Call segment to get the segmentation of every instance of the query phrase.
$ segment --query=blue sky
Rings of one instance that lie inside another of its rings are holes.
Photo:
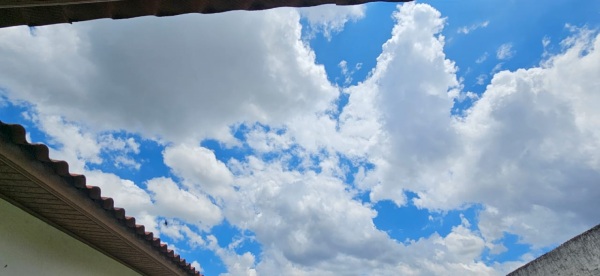
[[[600,98],[599,5],[597,1],[496,1],[431,1],[404,4],[378,3],[349,7],[323,6],[312,8],[122,20],[104,20],[34,28],[16,27],[0,30],[0,121],[25,125],[31,141],[50,145],[52,158],[69,161],[71,171],[86,174],[88,180],[158,235],[187,260],[208,275],[503,275],[598,223],[600,187]]]

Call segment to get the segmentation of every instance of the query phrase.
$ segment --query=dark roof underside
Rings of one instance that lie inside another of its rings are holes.
[[[144,16],[170,16],[189,13],[216,13],[234,10],[260,10],[281,7],[307,7],[325,4],[349,5],[376,2],[372,0],[115,0],[1,0],[0,5],[0,27],[23,25],[35,26],[62,23],[68,23],[105,18],[120,19]],[[385,2],[406,2],[411,0],[378,0]]]

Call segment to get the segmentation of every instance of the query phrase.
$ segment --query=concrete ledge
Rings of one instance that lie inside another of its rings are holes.
[[[600,276],[600,224],[564,243],[555,249],[545,254],[510,273],[508,276],[539,275],[566,275],[589,276]]]

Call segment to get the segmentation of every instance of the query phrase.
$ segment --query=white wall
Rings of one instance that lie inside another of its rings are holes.
[[[0,276],[41,275],[56,276],[81,275],[107,275],[116,276],[139,275],[139,274],[83,243],[43,222],[0,198]]]

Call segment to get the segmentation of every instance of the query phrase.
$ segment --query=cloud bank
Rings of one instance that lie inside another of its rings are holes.
[[[394,16],[396,24],[367,80],[341,90],[328,82],[323,66],[315,63],[315,54],[303,41],[300,20],[302,13],[310,23],[334,32],[349,20],[364,17],[364,8],[350,8],[339,17],[330,15],[328,9],[301,11],[282,9],[253,13],[236,12],[218,15],[91,22],[39,28],[33,36],[27,28],[11,28],[0,31],[1,92],[11,103],[28,105],[28,116],[53,144],[53,157],[67,160],[75,168],[151,229],[176,241],[185,241],[190,251],[200,248],[212,251],[226,265],[229,275],[458,275],[503,275],[520,262],[484,262],[482,254],[502,248],[501,237],[510,232],[537,249],[563,241],[598,222],[600,169],[600,101],[598,75],[600,71],[600,35],[581,28],[563,42],[564,51],[546,59],[536,68],[497,72],[480,98],[459,116],[451,113],[454,104],[464,96],[455,65],[444,53],[445,38],[441,34],[445,21],[439,12],[428,5],[410,3],[399,6]],[[389,200],[400,206],[408,205],[407,190],[417,195],[412,204],[437,213],[478,205],[483,207],[476,220],[465,218],[446,235],[436,233],[413,240],[396,241],[373,223],[375,202]],[[136,182],[96,169],[92,165],[119,161],[135,168],[140,139],[113,134],[122,131],[160,142],[163,147],[161,162],[171,174]],[[211,229],[225,220],[261,244],[261,252],[239,252],[244,238],[223,246]],[[200,143],[207,138],[217,139],[225,149],[248,147],[248,155],[223,160]],[[338,116],[332,116],[333,103],[344,92],[350,97]],[[509,46],[498,49],[497,58],[506,60],[514,50]],[[249,126],[242,139],[234,134],[242,125]],[[342,165],[344,159],[356,167],[356,173]],[[368,194],[369,201],[358,199],[364,193]],[[170,219],[169,227],[160,223]]]

